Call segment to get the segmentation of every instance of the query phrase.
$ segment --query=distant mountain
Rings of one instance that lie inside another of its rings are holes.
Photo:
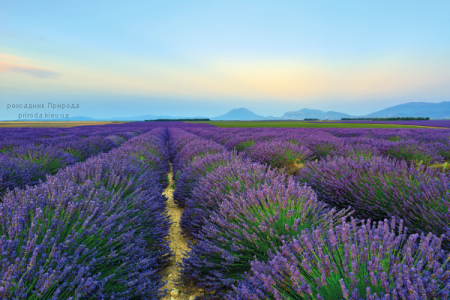
[[[225,114],[209,119],[214,120],[301,120],[308,118],[315,118],[323,120],[339,120],[342,118],[355,118],[362,117],[367,118],[408,117],[429,117],[433,119],[450,119],[450,101],[438,103],[416,102],[411,102],[394,106],[363,116],[353,116],[340,112],[326,111],[304,108],[297,111],[291,111],[284,113],[282,117],[276,117],[270,116],[266,117],[256,114],[245,108],[234,109]],[[158,115],[139,115],[141,116],[106,118],[94,118],[82,116],[71,117],[67,119],[39,119],[42,121],[139,121],[161,119],[181,119],[206,118],[200,116],[194,117]],[[15,121],[37,121],[37,119],[23,119]]]
[[[390,107],[377,112],[372,113],[363,117],[419,117],[442,118],[450,118],[450,102],[448,101],[446,102],[437,103],[417,102],[411,102]]]
[[[315,118],[323,120],[339,120],[342,118],[355,118],[360,117],[369,118],[408,117],[429,117],[433,119],[450,119],[450,102],[433,103],[421,102],[411,102],[394,106],[363,116],[353,116],[343,113],[330,111],[326,112],[320,110],[304,109],[297,111],[286,112],[281,118],[284,119],[293,119],[302,120],[306,118]]]
[[[245,108],[241,108],[237,109],[234,109],[223,115],[221,115],[217,117],[211,118],[211,120],[274,120],[279,119],[281,118],[273,117],[266,117],[258,115]]]
[[[302,120],[306,118],[315,118],[323,120],[339,120],[342,118],[353,117],[349,115],[344,113],[330,111],[326,112],[320,110],[306,109],[307,108],[296,111],[287,112],[280,118],[285,119],[287,119]]]

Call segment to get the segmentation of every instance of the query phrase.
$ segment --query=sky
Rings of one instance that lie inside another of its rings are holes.
[[[414,0],[342,1],[261,0],[167,1],[138,0],[130,1],[100,0],[0,0],[0,119],[16,119],[20,113],[53,113],[100,118],[146,115],[197,116],[212,117],[221,115],[234,108],[245,107],[260,115],[280,116],[287,111],[295,111],[305,108],[342,112],[354,115],[362,115],[406,102],[435,102],[450,101],[450,0],[418,1]],[[12,105],[43,105],[41,109],[7,108]],[[49,104],[79,105],[73,109],[49,108]]]

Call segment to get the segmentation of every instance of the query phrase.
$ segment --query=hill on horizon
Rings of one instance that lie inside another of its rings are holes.
[[[433,119],[450,119],[450,101],[444,101],[440,103],[416,102],[411,102],[398,105],[384,109],[383,110],[366,115],[360,116],[353,116],[345,113],[332,111],[325,111],[314,109],[304,108],[297,111],[290,111],[285,113],[280,117],[265,117],[254,113],[248,109],[244,108],[234,109],[223,115],[216,117],[210,119],[213,120],[303,120],[306,118],[315,118],[323,120],[339,120],[342,118],[366,118],[411,117],[429,117]]]
[[[394,106],[369,114],[363,117],[419,117],[442,118],[450,118],[450,101],[444,101],[439,103],[417,102],[411,102]]]
[[[262,120],[279,119],[281,118],[270,117],[266,117],[258,115],[249,110],[245,108],[240,108],[236,109],[233,109],[227,113],[223,115],[221,115],[217,117],[209,118],[212,120]]]
[[[361,116],[353,116],[345,113],[332,111],[325,111],[314,109],[304,108],[297,111],[288,111],[280,117],[266,116],[259,115],[243,107],[231,110],[225,114],[210,118],[212,120],[241,120],[245,121],[260,120],[303,120],[306,118],[315,118],[323,120],[339,120],[342,118],[377,118],[400,117],[429,117],[432,119],[450,119],[450,101],[444,101],[440,103],[416,102],[411,102],[393,106],[376,112]],[[82,116],[71,117],[67,119],[45,119],[45,121],[138,121],[162,119],[201,119],[208,118],[200,116],[192,117],[179,116],[175,117],[166,115],[139,115],[141,116],[125,117],[103,118],[97,118]],[[22,119],[12,121],[38,121],[38,119]]]
[[[320,110],[316,110],[304,108],[298,111],[295,111],[287,112],[280,118],[285,119],[287,119],[302,120],[306,118],[315,118],[323,120],[334,120],[344,118],[353,117],[349,115],[344,113],[330,111],[326,112]]]

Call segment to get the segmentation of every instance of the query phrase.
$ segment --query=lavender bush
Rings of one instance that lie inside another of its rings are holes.
[[[433,143],[428,147],[436,149],[438,151],[439,155],[441,155],[445,161],[450,161],[450,144],[448,144],[449,140],[447,143],[443,142],[437,142]]]
[[[186,207],[182,214],[180,224],[187,234],[197,236],[205,221],[213,210],[217,209],[219,205],[225,197],[233,192],[240,193],[248,189],[255,188],[263,184],[270,184],[286,179],[285,175],[273,169],[267,169],[267,167],[259,164],[246,161],[237,160],[231,162],[225,166],[220,167],[200,179],[197,185],[192,192],[192,197],[186,200]]]
[[[0,207],[0,224],[3,266],[0,271],[3,279],[1,290],[2,296],[8,298],[41,298],[56,299],[81,298],[112,298],[116,299],[145,298],[158,298],[162,295],[158,290],[162,287],[161,276],[157,274],[167,262],[170,254],[166,238],[169,224],[158,174],[153,171],[153,167],[136,158],[132,150],[147,146],[142,141],[147,137],[141,136],[124,144],[122,148],[65,169],[36,187],[11,191],[6,194]]]
[[[66,166],[73,164],[77,161],[75,157],[58,149],[51,147],[40,146],[36,148],[29,145],[27,146],[19,147],[8,153],[9,156],[14,157],[18,157],[31,162],[39,166],[42,171],[46,174],[54,175],[60,169]]]
[[[382,154],[381,153],[377,147],[372,145],[366,144],[346,144],[341,148],[330,153],[330,156],[337,157],[353,157],[358,158],[369,159],[374,156],[379,156]]]
[[[116,125],[94,126],[67,128],[11,128],[6,131],[0,130],[0,137],[5,137],[0,142],[0,152],[2,152],[13,162],[4,164],[6,160],[2,160],[3,167],[0,184],[0,195],[6,191],[6,189],[23,188],[27,185],[33,185],[38,183],[39,179],[44,180],[46,174],[54,174],[62,168],[87,159],[100,153],[110,151],[129,139],[153,128],[155,126],[142,126],[142,124],[136,123],[131,125],[127,124]],[[107,137],[113,131],[122,138],[118,144]],[[13,167],[12,165],[20,165],[20,167]]]
[[[15,188],[24,188],[28,185],[34,185],[38,183],[40,178],[44,180],[45,174],[37,164],[24,160],[20,158],[14,158],[0,154],[0,196],[2,196],[7,190],[11,190]]]
[[[398,226],[394,220],[375,223],[368,220],[357,226],[355,222],[348,223],[344,222],[336,227],[325,230],[321,228],[314,228],[303,230],[300,236],[275,251],[268,262],[253,261],[251,271],[246,278],[234,287],[234,292],[227,295],[226,299],[366,299],[447,299],[450,295],[450,272],[448,264],[450,257],[440,248],[442,240],[431,234],[420,236],[416,234],[406,237],[401,222]]]
[[[205,155],[219,153],[227,151],[223,146],[208,140],[202,139],[189,142],[177,153],[173,162],[173,170],[174,174],[182,171],[194,160],[199,159],[205,156]]]
[[[253,258],[264,262],[269,258],[269,253],[289,240],[303,229],[318,225],[327,226],[338,221],[342,217],[347,215],[347,211],[338,212],[331,210],[324,204],[318,201],[313,191],[305,186],[301,186],[291,178],[286,182],[286,178],[279,177],[269,185],[265,184],[255,189],[246,190],[239,194],[233,193],[222,201],[217,209],[213,210],[199,234],[200,242],[194,246],[188,259],[183,260],[184,274],[193,280],[197,280],[201,286],[214,291],[216,295],[220,295],[246,272],[250,270],[250,262]]]
[[[439,163],[443,162],[443,158],[440,154],[438,149],[434,147],[429,147],[429,145],[421,143],[415,140],[409,140],[407,141],[402,141],[394,143],[384,151],[383,150],[384,154],[393,158],[404,160],[411,163],[418,164],[422,164],[429,165],[435,163]]]
[[[329,155],[334,151],[336,151],[340,149],[344,146],[344,142],[340,139],[333,137],[326,137],[310,136],[302,141],[301,140],[299,145],[303,145],[310,149],[313,153],[315,159],[321,159]]]
[[[293,145],[293,144],[286,141],[271,141],[269,142],[259,142],[245,149],[245,152],[249,158],[257,162],[269,165],[276,168],[285,168],[288,174],[296,174],[306,161],[310,160],[313,156],[312,151],[305,147]]]
[[[382,157],[375,157],[368,159],[342,158],[338,157],[325,159],[321,161],[309,163],[301,171],[297,179],[302,182],[307,182],[316,192],[320,200],[338,207],[344,207],[351,206],[359,217],[381,220],[387,217],[397,217],[403,219],[408,227],[425,232],[432,232],[438,236],[445,234],[446,244],[450,237],[450,231],[448,221],[450,217],[450,183],[448,177],[443,174],[436,169],[430,168],[410,166],[404,161],[397,161]]]
[[[226,143],[224,145],[227,149],[239,151],[242,151],[255,144],[255,140],[254,137],[244,136],[242,137],[238,137],[231,139]]]
[[[181,151],[182,148],[187,144],[192,141],[198,141],[203,139],[194,134],[189,133],[181,129],[176,128],[172,128],[168,130],[168,146],[169,156],[171,160],[174,160],[176,154]]]
[[[175,203],[181,207],[185,207],[186,201],[191,198],[193,189],[197,186],[199,180],[216,169],[220,167],[236,161],[244,162],[242,156],[238,156],[235,152],[221,152],[223,153],[210,154],[190,163],[183,171],[177,179],[176,188],[173,195]]]
[[[77,161],[83,161],[90,157],[94,156],[100,153],[107,152],[116,147],[117,147],[123,143],[116,144],[110,139],[98,136],[93,136],[81,140],[73,141],[65,143],[59,143],[56,147],[61,150],[75,157]]]

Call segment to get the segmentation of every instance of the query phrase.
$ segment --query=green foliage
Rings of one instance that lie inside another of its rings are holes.
[[[386,139],[389,140],[393,142],[396,142],[401,140],[402,139],[398,136],[391,136]]]
[[[306,161],[305,157],[288,149],[287,149],[283,152],[279,152],[276,154],[272,156],[270,163],[271,166],[277,168],[282,168],[294,166],[299,166],[303,165]]]
[[[188,118],[189,119],[164,119],[148,120],[144,120],[147,122],[158,121],[162,121],[166,122],[171,121],[210,121],[210,119],[208,118],[200,118],[194,119],[196,118],[192,119]]]
[[[440,170],[444,173],[450,173],[450,164],[447,162],[445,162],[441,164],[435,164],[430,166],[431,168],[435,168]]]
[[[34,157],[30,157],[28,160],[40,166],[41,170],[44,171],[45,174],[49,174],[53,175],[57,173],[59,169],[63,167],[65,164],[59,160],[55,158],[50,158],[46,156],[42,156],[38,158]]]
[[[318,123],[314,123],[303,121],[208,121],[207,124],[219,127],[226,128],[236,127],[237,128],[264,128],[268,127],[281,128],[424,128],[422,127],[401,125],[383,124],[370,124],[348,123],[330,123],[324,122]],[[186,121],[186,123],[206,123],[204,122]]]
[[[80,151],[76,149],[73,149],[69,147],[63,150],[63,151],[77,158],[77,161],[83,161],[84,159],[84,157]]]
[[[431,118],[427,117],[399,117],[395,118],[341,118],[341,120],[364,120],[383,121],[401,121],[408,120],[406,121],[415,120],[413,121],[420,120],[428,120]]]
[[[250,140],[246,140],[248,141],[244,141],[238,144],[234,147],[234,150],[238,151],[242,151],[246,149],[247,148],[251,147],[255,142],[256,141]]]

